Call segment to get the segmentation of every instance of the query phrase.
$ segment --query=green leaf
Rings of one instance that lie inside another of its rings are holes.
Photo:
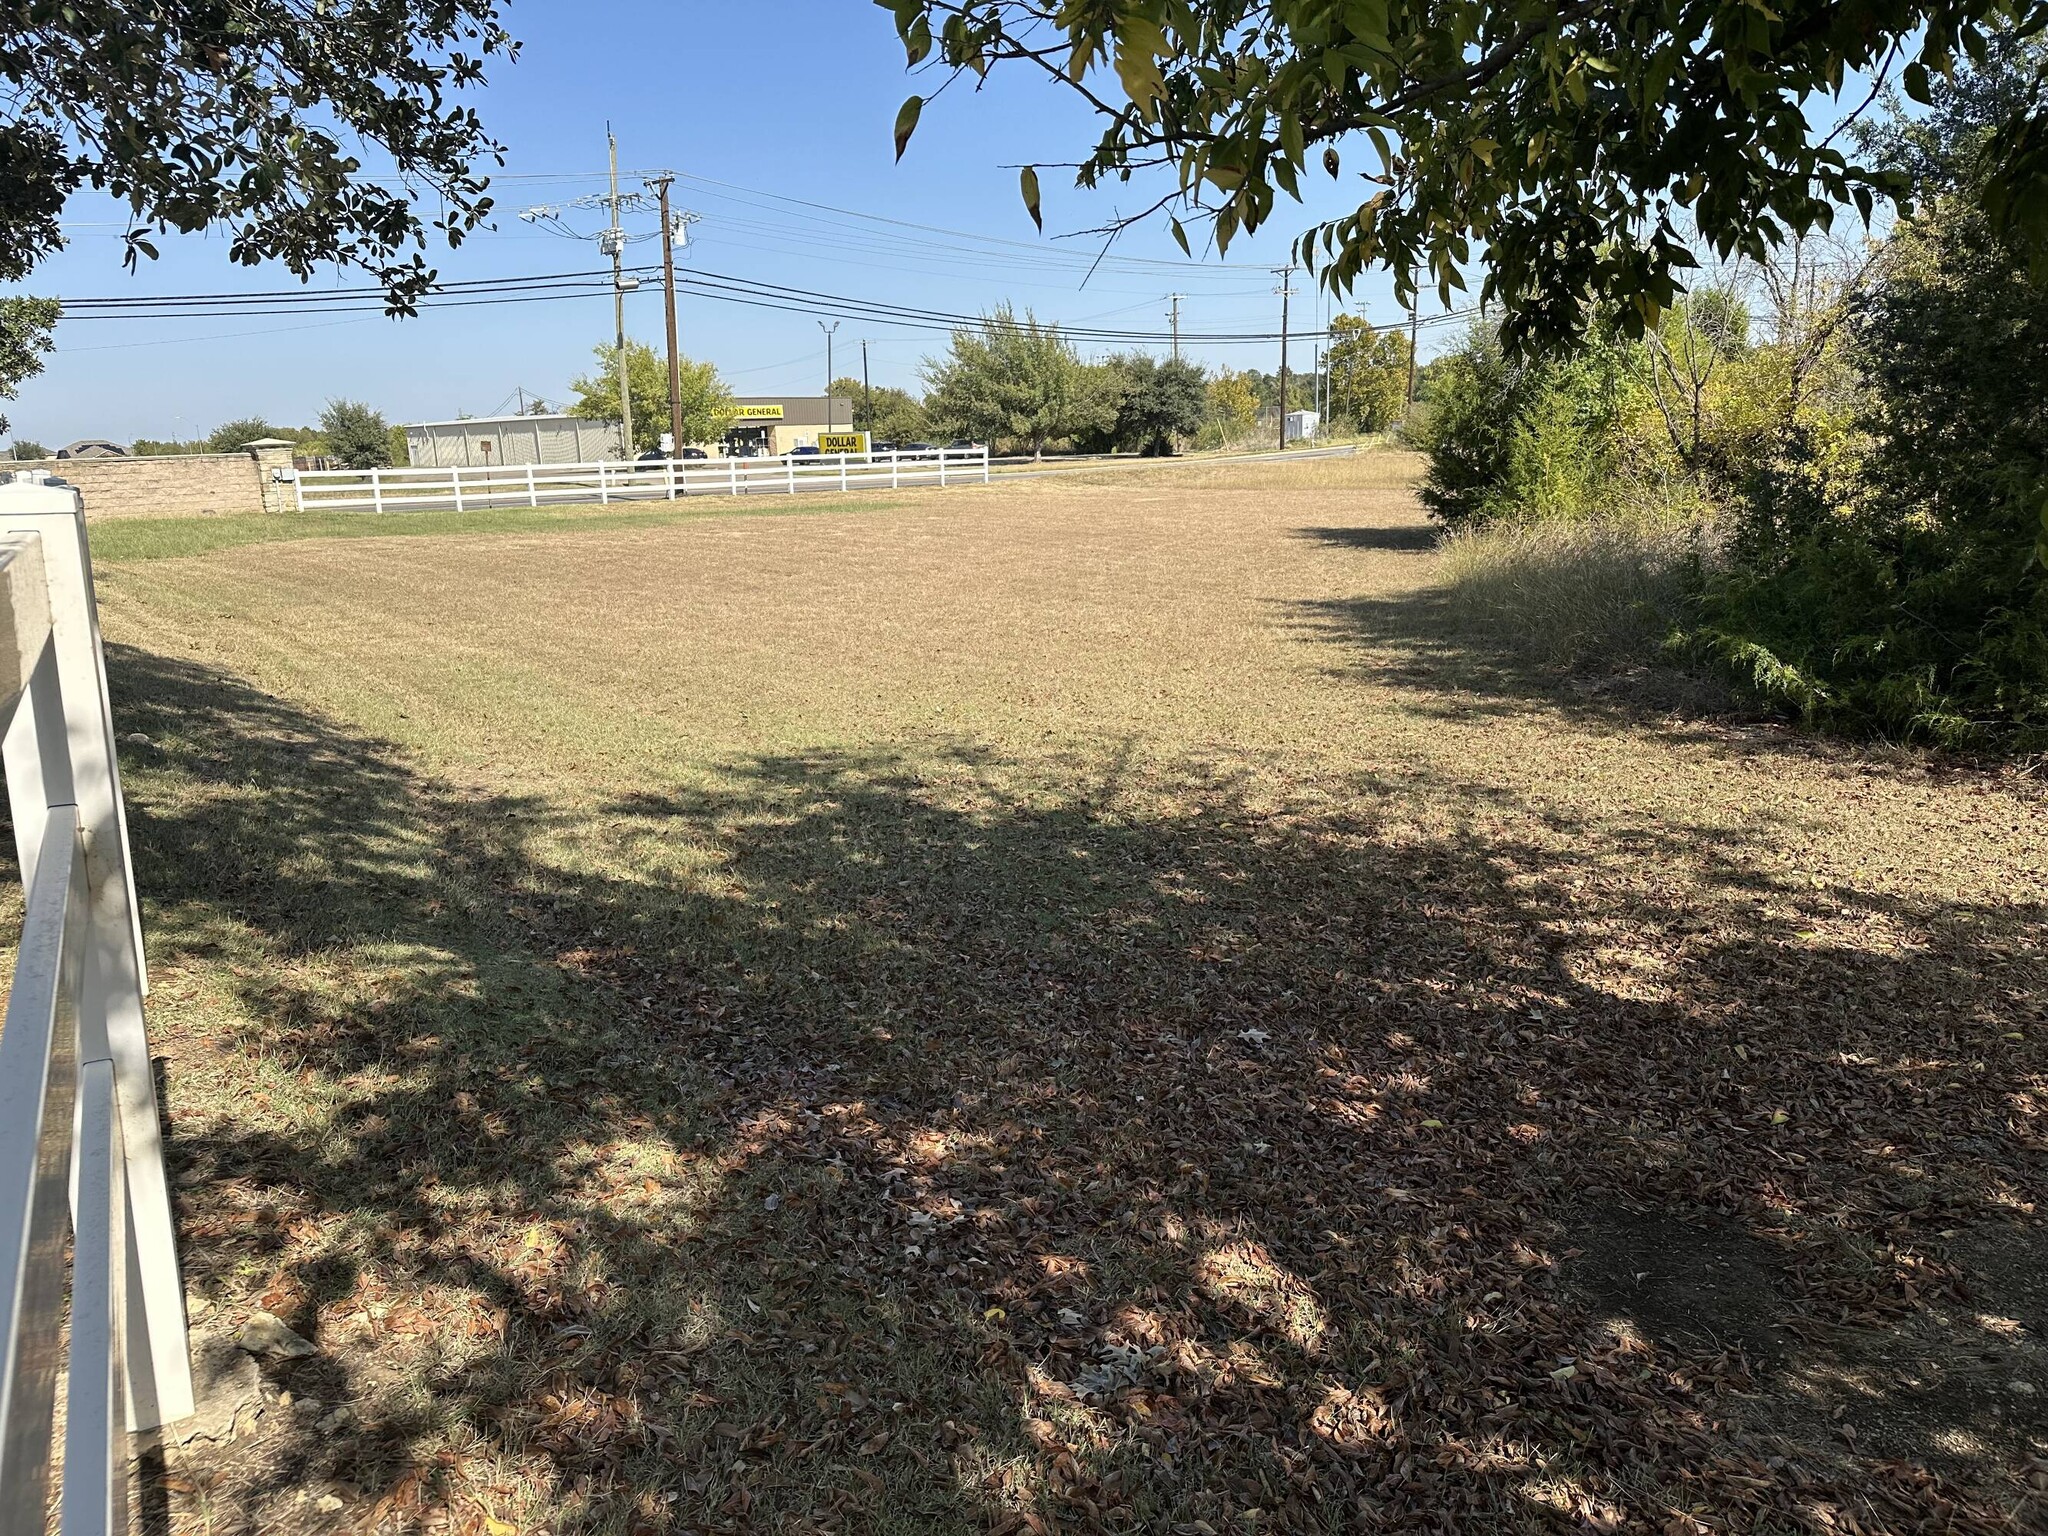
[[[1042,233],[1043,223],[1040,201],[1040,183],[1035,167],[1026,164],[1020,171],[1020,188],[1025,205],[1037,229]]]
[[[1171,233],[1180,247],[1186,255],[1192,257],[1191,247],[1183,224],[1177,217],[1169,216],[1169,225]]]
[[[894,133],[896,159],[899,163],[918,124],[925,98],[912,94],[903,104],[897,116]]]
[[[1923,105],[1931,105],[1932,99],[1928,71],[1922,63],[1916,61],[1907,65],[1902,76],[1902,85],[1907,97]]]

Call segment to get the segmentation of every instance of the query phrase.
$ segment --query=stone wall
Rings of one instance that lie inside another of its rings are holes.
[[[267,511],[265,491],[271,468],[250,452],[225,454],[16,462],[0,460],[0,473],[39,469],[80,488],[88,522],[118,519],[206,515],[259,514]],[[288,452],[282,462],[290,465]]]

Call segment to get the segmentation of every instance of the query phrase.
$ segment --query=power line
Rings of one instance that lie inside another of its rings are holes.
[[[260,318],[384,312],[381,287],[328,290],[81,298],[62,301],[67,319],[190,319],[226,316]],[[818,312],[910,329],[946,332],[983,325],[985,316],[838,295],[700,269],[677,275],[678,284],[703,297],[744,306],[816,316]],[[421,310],[554,301],[616,293],[617,278],[606,272],[557,273],[446,284],[418,302]],[[1108,344],[1172,344],[1171,331],[1068,325],[1049,319],[1043,322],[1071,340]],[[1182,332],[1182,344],[1217,345],[1259,344],[1279,340],[1279,333],[1267,330]],[[1469,308],[1419,320],[1425,328],[1457,322],[1477,311]],[[624,267],[619,276],[644,276],[659,270],[653,266]],[[1300,339],[1320,340],[1327,332],[1315,332]]]

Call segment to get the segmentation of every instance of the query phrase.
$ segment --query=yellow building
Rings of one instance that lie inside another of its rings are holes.
[[[739,411],[716,448],[720,454],[752,457],[781,455],[796,447],[816,445],[820,432],[851,429],[853,422],[852,401],[843,397],[737,397]]]

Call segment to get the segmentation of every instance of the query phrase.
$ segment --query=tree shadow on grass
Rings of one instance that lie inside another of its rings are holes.
[[[1427,552],[1436,548],[1442,537],[1441,531],[1430,524],[1402,523],[1393,525],[1304,527],[1294,530],[1294,537],[1344,549],[1391,552]]]
[[[1570,668],[1547,660],[1462,618],[1445,588],[1433,585],[1391,596],[1287,601],[1279,605],[1279,623],[1306,643],[1331,649],[1330,675],[1394,690],[1420,715],[1454,721],[1557,713],[1581,729],[1608,731],[1654,728],[1671,739],[1707,745],[1734,757],[1793,754],[1834,761],[1870,762],[1867,748],[1800,732],[1780,717],[1744,701],[1716,678],[1659,661]]]
[[[2006,1234],[2034,1254],[2043,1147],[2012,1106],[2039,1086],[2038,904],[1910,911],[1866,893],[1770,887],[1727,833],[1539,815],[1477,788],[1445,833],[1417,834],[1399,777],[1276,813],[1270,785],[1098,757],[1054,772],[964,744],[911,758],[827,753],[739,760],[599,805],[465,793],[418,776],[396,751],[190,665],[114,648],[116,718],[153,739],[128,767],[137,864],[149,920],[189,1282],[230,1324],[261,1303],[314,1337],[322,1353],[271,1373],[293,1395],[244,1440],[180,1457],[173,1505],[216,1530],[546,1528],[552,1531],[1560,1529],[1795,1524],[1837,1507],[1877,1531],[1940,1515],[1954,1531],[2015,1529],[2041,1399],[1888,1400],[1884,1432],[1844,1444],[1808,1370],[1987,1281],[1963,1257],[1974,1234]],[[1615,1285],[1609,1234],[1646,1214],[1739,1233],[1759,1254],[1782,1356],[1674,1332]],[[1655,878],[1585,880],[1593,856],[1627,852]],[[2027,1337],[1970,1341],[2034,1370]]]

